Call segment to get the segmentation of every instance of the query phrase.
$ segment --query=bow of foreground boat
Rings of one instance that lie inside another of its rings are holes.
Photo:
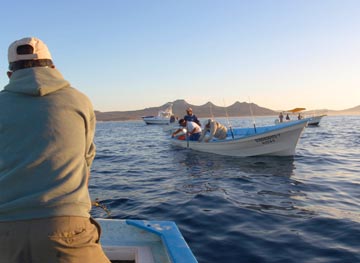
[[[143,263],[197,263],[197,261],[178,228],[174,222],[170,221],[157,221],[135,220],[107,219],[96,219],[102,227],[102,235],[101,242],[104,250],[111,262],[118,263],[124,262]]]

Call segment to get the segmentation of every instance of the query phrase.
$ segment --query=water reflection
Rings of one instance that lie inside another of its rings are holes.
[[[292,217],[307,216],[314,214],[303,207],[302,203],[306,198],[306,194],[301,190],[304,188],[303,184],[295,179],[294,175],[295,165],[294,157],[257,157],[239,158],[216,155],[186,150],[178,150],[174,155],[174,161],[183,167],[183,174],[184,178],[183,183],[176,186],[177,190],[195,196],[200,194],[205,195],[216,195],[225,203],[229,202],[237,208],[256,210],[265,213],[278,214]]]
[[[187,167],[190,176],[201,176],[209,172],[220,170],[222,175],[224,175],[224,171],[236,172],[236,176],[242,175],[246,176],[251,175],[274,176],[291,177],[295,168],[294,161],[294,157],[271,157],[267,156],[259,157],[250,157],[244,158],[225,156],[194,151],[186,149],[181,149],[174,153],[173,158],[173,163],[179,163]]]

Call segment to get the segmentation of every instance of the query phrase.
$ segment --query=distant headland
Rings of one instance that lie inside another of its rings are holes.
[[[253,103],[241,102],[237,102],[227,107],[223,107],[217,106],[210,102],[199,106],[190,104],[183,100],[177,100],[172,102],[168,102],[161,106],[132,111],[115,111],[105,112],[95,111],[96,116],[98,121],[124,121],[141,119],[142,116],[157,115],[158,111],[163,110],[171,104],[174,105],[172,109],[175,116],[182,117],[185,115],[185,109],[190,106],[193,110],[193,111],[199,118],[214,117],[230,117],[263,116],[276,116],[279,114],[279,110],[274,110],[262,107]],[[316,114],[339,115],[360,115],[360,105],[355,107],[338,111],[323,109],[319,109],[315,110]],[[308,112],[313,114],[314,110]],[[304,111],[305,115],[307,112]]]

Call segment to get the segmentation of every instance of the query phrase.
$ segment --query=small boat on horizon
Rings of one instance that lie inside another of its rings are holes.
[[[328,115],[324,114],[322,115],[318,115],[311,117],[306,118],[304,119],[308,119],[308,125],[311,126],[317,126],[319,125],[322,118]]]
[[[305,118],[304,120],[300,120],[280,123],[276,125],[258,127],[244,128],[232,128],[228,130],[226,140],[213,139],[208,142],[191,141],[186,139],[181,141],[179,136],[171,139],[172,145],[187,148],[197,151],[212,153],[222,155],[239,157],[262,156],[291,156],[295,154],[295,149],[299,139],[304,129],[308,122]]]
[[[172,111],[172,104],[170,104],[165,110],[161,111],[159,111],[157,116],[143,116],[142,118],[146,124],[151,125],[149,124],[164,125],[168,125],[175,122],[175,117]]]
[[[293,119],[304,119],[308,121],[308,126],[317,126],[319,125],[322,118],[328,115],[324,114],[318,115],[314,114],[311,116],[303,116],[302,113],[307,108],[295,108],[290,110],[284,111],[285,114],[293,114]],[[280,123],[279,119],[275,120],[276,125],[277,124]],[[292,120],[290,119],[286,120],[285,118],[285,122],[290,121]],[[299,115],[295,117],[295,114],[297,114]]]

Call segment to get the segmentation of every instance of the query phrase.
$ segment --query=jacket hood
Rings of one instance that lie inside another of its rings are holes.
[[[8,85],[4,86],[4,90],[11,92],[20,93],[32,96],[44,96],[51,93],[63,88],[70,87],[69,81],[66,81],[58,70],[53,68],[38,67],[29,68],[23,69],[13,72]]]

